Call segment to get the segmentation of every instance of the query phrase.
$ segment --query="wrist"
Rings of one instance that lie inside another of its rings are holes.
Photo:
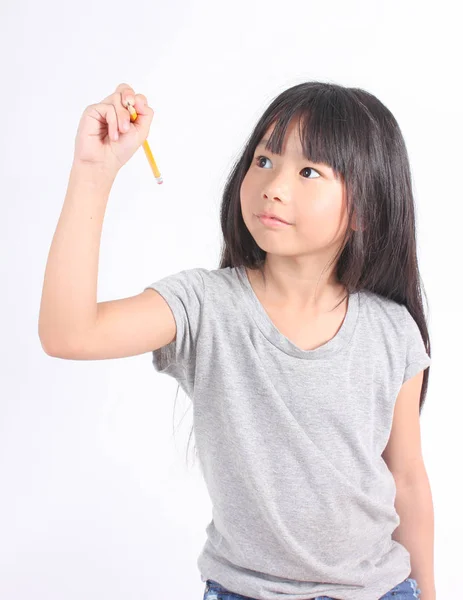
[[[112,169],[105,165],[86,162],[74,159],[71,169],[71,177],[77,177],[79,180],[96,186],[111,187],[117,175],[118,170]]]

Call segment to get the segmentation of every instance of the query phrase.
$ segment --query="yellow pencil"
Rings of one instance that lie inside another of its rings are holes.
[[[147,139],[142,144],[149,163],[151,167],[155,177],[158,184],[162,184],[163,180],[156,163],[149,145]],[[129,110],[131,121],[133,122],[137,119],[138,115],[134,108],[131,104],[127,102],[127,109]]]

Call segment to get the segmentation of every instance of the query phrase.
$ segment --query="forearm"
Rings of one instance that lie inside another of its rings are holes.
[[[434,514],[431,490],[428,477],[424,469],[422,473],[413,480],[406,483],[396,482],[397,491],[395,505],[400,518],[400,524],[392,534],[392,538],[400,543],[409,551],[411,559],[411,577],[415,579],[421,592],[420,600],[435,600],[436,596],[434,574]]]
[[[73,163],[70,174],[66,196],[50,249],[44,279],[39,320],[39,335],[43,346],[51,350],[59,344],[64,343],[88,329],[96,321],[97,307],[97,288],[99,253],[104,216],[109,195],[115,176],[93,167]]]

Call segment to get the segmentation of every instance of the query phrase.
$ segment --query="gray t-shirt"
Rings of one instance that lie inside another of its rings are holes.
[[[400,521],[394,505],[396,490],[394,479],[381,456],[390,435],[395,401],[403,382],[431,364],[418,328],[406,307],[366,290],[349,295],[347,314],[335,337],[314,350],[301,350],[277,329],[254,293],[244,267],[216,269],[193,268],[165,277],[147,287],[156,289],[170,305],[177,327],[177,339],[153,353],[153,368],[176,379],[192,401],[194,430],[198,456],[213,506],[212,519],[206,529],[207,539],[197,561],[202,581],[213,579],[230,591],[260,600],[307,600],[323,595],[342,600],[376,600],[411,574],[410,554],[404,546],[390,538]]]

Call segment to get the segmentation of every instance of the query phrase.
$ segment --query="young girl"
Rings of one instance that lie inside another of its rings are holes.
[[[117,173],[147,137],[153,115],[145,97],[123,83],[101,103],[86,107],[79,125],[66,197],[47,263],[38,329],[44,351],[55,357],[90,360],[128,356],[152,351],[154,369],[175,378],[193,401],[195,436],[203,474],[213,505],[213,517],[206,530],[207,539],[197,562],[205,586],[204,600],[330,600],[418,599],[418,575],[425,600],[434,600],[430,539],[417,539],[416,519],[410,522],[414,484],[426,476],[419,448],[419,418],[426,394],[430,361],[429,338],[421,299],[415,235],[415,220],[410,168],[402,134],[392,113],[376,98],[364,90],[311,81],[289,88],[272,102],[255,127],[225,186],[221,212],[224,245],[219,269],[193,268],[162,278],[134,297],[97,303],[98,254],[106,202]],[[132,97],[139,118],[131,124],[126,102]]]

